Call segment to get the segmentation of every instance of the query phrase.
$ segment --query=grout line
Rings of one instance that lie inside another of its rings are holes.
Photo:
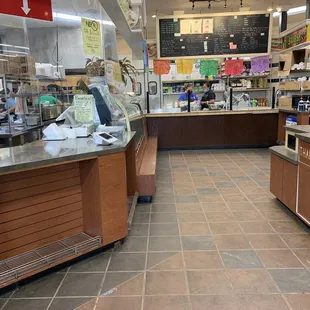
[[[151,217],[153,206],[153,204],[151,204],[150,209],[150,214],[148,226],[148,234],[147,239],[145,263],[143,277],[142,295],[141,308],[141,310],[143,310],[144,306],[145,297],[146,289],[146,283],[147,267],[148,259],[149,243],[150,237],[151,221]]]
[[[103,287],[103,286],[107,273],[114,251],[111,251],[110,254],[109,260],[106,267],[105,272],[105,273],[101,282],[98,292],[95,303],[93,309],[94,310],[96,310],[98,303],[100,294]]]
[[[72,266],[68,267],[67,271],[64,275],[61,282],[60,283],[54,294],[54,295],[51,300],[49,304],[46,309],[46,310],[50,310],[49,309],[54,300],[57,295],[57,294],[61,287],[64,282],[64,281],[68,274],[70,269],[72,268],[70,267]]]

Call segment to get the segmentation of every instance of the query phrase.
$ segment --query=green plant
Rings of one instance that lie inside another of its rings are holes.
[[[104,76],[105,74],[105,64],[104,59],[93,57],[92,59],[88,58],[86,60],[86,64],[85,66],[87,75],[92,77],[97,76]]]
[[[124,59],[120,60],[119,61],[122,78],[123,81],[126,86],[127,84],[127,83],[128,77],[133,84],[135,80],[135,77],[139,74],[136,68],[132,65],[130,60],[125,57]]]

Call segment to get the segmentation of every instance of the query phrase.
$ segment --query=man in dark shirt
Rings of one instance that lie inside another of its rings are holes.
[[[203,108],[208,108],[209,105],[215,103],[216,96],[214,92],[211,88],[211,84],[209,82],[205,82],[207,83],[204,83],[204,91],[205,91],[204,95],[201,100],[201,110],[205,109]]]

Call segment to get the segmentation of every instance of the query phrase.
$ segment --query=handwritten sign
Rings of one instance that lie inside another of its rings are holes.
[[[269,70],[269,64],[270,66],[269,57],[267,54],[267,56],[263,56],[253,57],[251,59],[251,71],[254,73],[260,73]]]
[[[75,120],[79,123],[92,123],[94,120],[94,97],[91,95],[75,95],[74,98],[75,116]]]
[[[87,55],[102,57],[103,53],[102,44],[101,25],[100,22],[93,20],[83,18],[81,19],[82,23],[82,31],[83,45],[84,53]]]
[[[242,74],[244,69],[243,66],[243,60],[226,60],[225,63],[225,74],[228,76],[233,76]]]

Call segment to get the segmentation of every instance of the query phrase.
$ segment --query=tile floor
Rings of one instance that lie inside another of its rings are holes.
[[[68,310],[75,309],[94,310],[238,310],[303,310],[310,309],[310,245],[309,230],[276,201],[269,191],[269,150],[254,150],[228,150],[159,152],[158,157],[157,193],[152,204],[141,204],[137,206],[132,228],[123,246],[113,251],[96,255],[59,272],[22,287],[16,291],[0,296],[0,309],[5,310],[29,309],[34,310]]]

